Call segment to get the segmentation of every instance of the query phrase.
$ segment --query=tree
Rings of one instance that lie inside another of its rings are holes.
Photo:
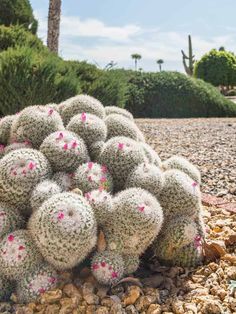
[[[131,58],[135,60],[135,71],[137,71],[137,61],[141,59],[143,57],[139,54],[135,53],[136,54],[132,54],[131,57]]]
[[[236,83],[236,57],[233,53],[221,50],[221,51],[215,50],[217,49],[213,49],[203,56],[195,65],[194,72],[194,76],[202,79],[210,83],[215,86],[227,87],[227,90],[230,86],[234,86]]]
[[[50,0],[49,4],[48,19],[48,30],[47,45],[49,49],[57,54],[58,54],[59,41],[60,27],[61,6],[61,0]]]
[[[34,17],[32,8],[30,4],[29,0],[0,0],[0,24],[2,24],[6,26],[15,25],[21,25],[26,29],[30,31],[34,34],[37,32],[37,28],[38,24],[37,20]]]
[[[163,59],[159,59],[156,61],[159,66],[160,73],[162,70],[162,64],[164,63]]]

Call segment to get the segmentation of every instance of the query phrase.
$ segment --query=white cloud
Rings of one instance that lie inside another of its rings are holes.
[[[129,56],[133,53],[141,53],[142,59],[139,63],[144,70],[156,70],[157,66],[155,61],[160,58],[164,59],[164,69],[183,71],[181,49],[188,53],[188,48],[187,33],[172,31],[164,31],[158,28],[150,28],[144,29],[137,25],[132,24],[121,26],[110,26],[96,19],[90,19],[82,20],[78,17],[68,16],[62,16],[61,26],[60,47],[60,54],[66,59],[71,59],[88,60],[90,63],[96,61],[99,65],[103,66],[113,59],[120,67],[133,67],[133,62]],[[230,50],[235,50],[235,33],[232,29],[232,32],[228,31],[225,35],[221,36],[213,37],[210,40],[196,34],[192,35],[193,50],[198,60],[205,52],[213,48],[217,48],[223,46]],[[47,17],[43,17],[42,12],[35,12],[39,22],[39,35],[45,42],[47,29]],[[86,46],[82,41],[83,38],[90,38],[90,45]]]

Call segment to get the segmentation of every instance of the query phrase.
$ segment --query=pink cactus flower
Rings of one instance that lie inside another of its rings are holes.
[[[59,136],[55,139],[58,140],[64,139],[63,138],[64,136],[62,132],[61,132],[57,135]]]
[[[52,115],[54,111],[51,107],[48,112],[49,115]]]
[[[109,270],[112,270],[112,266],[109,266]]]
[[[144,212],[145,208],[145,206],[141,205],[140,206],[139,204],[138,209],[140,212]]]
[[[25,250],[25,247],[22,245],[20,245],[18,249],[18,250],[22,251],[20,250]]]
[[[13,236],[12,234],[8,236],[8,240],[9,242],[13,242],[15,238],[14,235]]]
[[[62,212],[58,213],[58,217],[57,215],[58,220],[60,220],[64,219],[64,214],[65,213]]]
[[[85,112],[84,111],[81,115],[81,118],[82,122],[86,122],[87,118],[87,116]]]
[[[38,290],[40,294],[41,294],[46,292],[45,288],[41,288]]]
[[[107,178],[103,176],[103,177],[100,178],[100,182],[103,183],[105,183],[107,180]]]
[[[93,167],[93,162],[88,162],[88,168],[90,171]]]
[[[36,164],[32,162],[30,162],[28,166],[29,169],[32,170],[36,167]]]
[[[11,173],[15,176],[17,175],[17,171],[15,170]]]
[[[0,151],[3,151],[5,148],[6,147],[2,144],[0,144]]]
[[[121,150],[125,149],[124,148],[124,143],[119,143],[118,145],[118,149]]]
[[[116,272],[112,272],[112,278],[117,278],[118,277],[118,273]]]
[[[31,142],[29,140],[25,140],[24,143],[26,145],[31,145]]]
[[[23,169],[22,172],[23,175],[26,175],[27,171],[26,173],[26,169]]]
[[[72,144],[72,148],[76,148],[78,145],[76,141],[75,140]]]
[[[103,174],[107,173],[107,167],[104,165],[102,165],[101,168],[102,173],[105,173]]]
[[[48,282],[52,284],[56,282],[58,280],[54,277],[49,277],[48,280]]]
[[[194,239],[194,244],[196,248],[198,248],[202,246],[201,240],[201,236],[199,235],[197,235]]]
[[[92,176],[88,176],[88,181],[92,182],[93,181]]]
[[[86,192],[88,193],[84,193],[86,194],[84,195],[87,200],[89,200],[91,196],[91,193],[90,192]]]
[[[63,147],[64,150],[67,150],[68,148],[68,144],[66,142]]]
[[[95,270],[99,269],[99,265],[95,263],[95,264],[92,265],[92,269]]]
[[[198,183],[194,181],[192,184],[193,187],[195,188],[198,184]]]
[[[99,188],[99,192],[103,192],[104,188],[105,187],[101,186]]]
[[[101,262],[101,266],[104,267],[106,267],[106,262],[102,261],[104,262]]]

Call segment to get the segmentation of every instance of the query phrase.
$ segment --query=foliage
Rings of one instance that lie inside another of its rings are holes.
[[[218,51],[214,49],[208,53],[203,56],[196,64],[194,70],[194,76],[202,79],[210,83],[215,86],[221,86],[219,85],[228,86],[234,86],[236,83],[236,57],[233,53],[222,50]]]
[[[7,49],[11,47],[21,46],[25,46],[39,50],[46,50],[46,48],[43,44],[41,40],[34,35],[24,29],[24,27],[18,25],[18,26],[7,27],[2,25],[1,27],[0,25],[0,52]]]
[[[75,74],[71,71],[65,71],[63,61],[52,54],[39,52],[25,47],[19,47],[15,49],[10,48],[0,54],[0,113],[4,115],[14,113],[27,106],[38,104],[44,104],[52,102],[59,102],[67,98],[75,95],[78,91],[78,83]]]
[[[8,26],[13,25],[17,25],[17,24],[21,25],[26,29],[30,31],[34,34],[37,32],[37,28],[38,24],[37,20],[34,17],[32,8],[30,3],[29,0],[1,0],[0,3],[1,10],[0,11],[0,24],[2,24]]]
[[[201,80],[197,80],[177,72],[161,72],[159,73],[134,73],[132,78],[129,81],[128,99],[125,107],[132,112],[137,117],[162,117],[174,118],[187,117],[201,117],[224,116],[236,116],[236,106],[230,101],[225,99],[215,87]]]

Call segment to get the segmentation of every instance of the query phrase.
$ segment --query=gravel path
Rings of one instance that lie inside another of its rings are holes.
[[[222,197],[229,201],[236,202],[236,118],[202,118],[200,119],[138,119],[137,123],[145,134],[147,142],[159,153],[160,157],[164,160],[175,154],[183,156],[190,160],[194,164],[199,167],[202,175],[202,192]]]

